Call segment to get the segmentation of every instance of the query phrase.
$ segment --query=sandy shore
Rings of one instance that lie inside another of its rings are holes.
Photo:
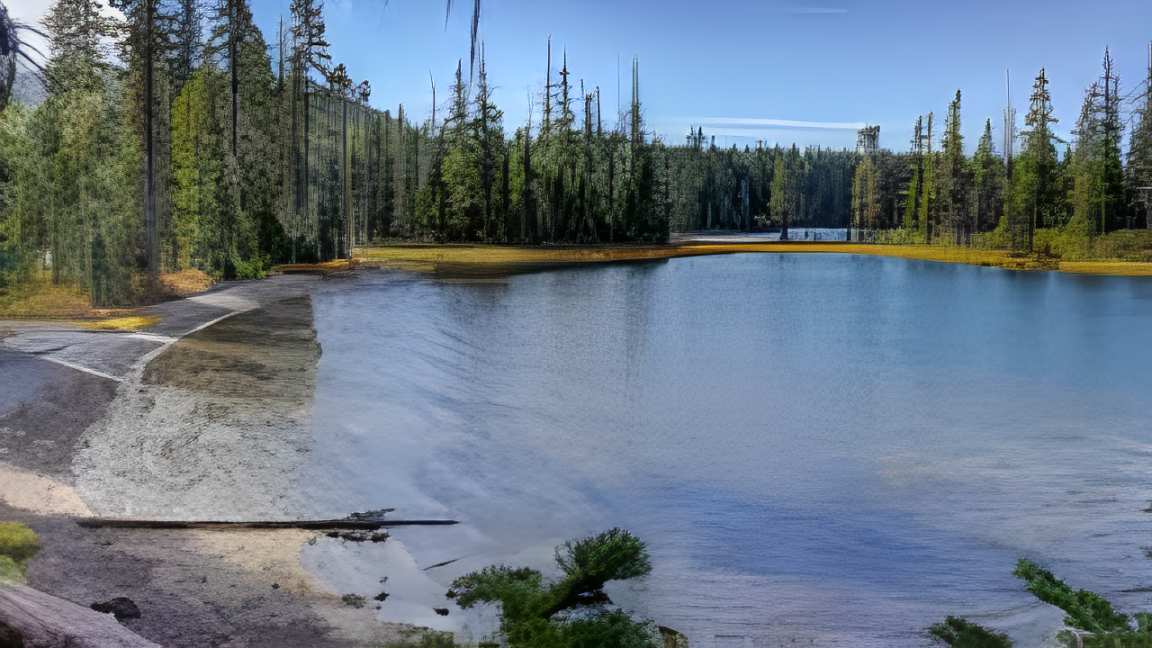
[[[141,332],[97,332],[55,323],[0,322],[0,519],[25,522],[39,534],[43,548],[29,567],[29,585],[85,606],[123,595],[136,602],[143,616],[124,625],[164,647],[247,647],[378,646],[413,635],[413,627],[377,622],[373,606],[351,607],[301,567],[299,553],[316,534],[302,531],[166,531],[123,529],[82,529],[74,519],[89,516],[170,519],[292,519],[285,496],[312,443],[311,406],[320,347],[313,331],[310,292],[318,277],[284,276],[223,286],[194,297],[149,308],[159,322]]]

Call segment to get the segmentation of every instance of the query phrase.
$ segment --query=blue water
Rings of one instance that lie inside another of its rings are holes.
[[[475,283],[441,282],[383,271],[327,283],[314,297],[317,333],[323,348],[317,382],[313,449],[301,506],[318,515],[392,506],[400,517],[452,517],[459,527],[396,531],[419,567],[458,560],[425,573],[439,584],[493,561],[547,568],[555,544],[617,525],[648,542],[656,569],[643,583],[617,586],[610,593],[630,610],[686,633],[693,646],[923,646],[923,628],[953,613],[1008,632],[1024,646],[1039,645],[1060,626],[1061,614],[1034,601],[1010,575],[1015,559],[1028,555],[1078,587],[1102,592],[1127,611],[1152,610],[1152,594],[1135,590],[1152,586],[1152,515],[1144,513],[1152,493],[1152,280],[1088,277],[845,255],[752,254],[585,267]]]

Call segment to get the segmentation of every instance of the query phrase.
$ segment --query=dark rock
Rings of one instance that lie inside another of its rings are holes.
[[[271,588],[275,590],[280,588],[280,586],[278,583],[274,583],[270,586],[273,587]]]
[[[20,630],[11,627],[4,623],[0,622],[0,648],[24,648],[24,641],[23,634]]]
[[[386,600],[389,595],[389,594],[385,592],[381,592],[373,598],[377,601],[382,601]]]
[[[434,608],[434,610],[438,615],[443,616],[448,616],[449,612],[450,611],[446,608]]]
[[[325,535],[331,538],[354,542],[369,542],[378,543],[387,540],[390,536],[387,532],[379,531],[342,531],[338,530],[326,533]]]
[[[364,607],[366,603],[365,597],[355,594],[345,594],[342,598],[345,605],[358,609]]]
[[[90,608],[98,612],[105,613],[112,613],[118,621],[122,621],[130,619],[136,619],[141,617],[141,612],[137,606],[131,599],[124,597],[117,597],[105,602],[92,604]]]

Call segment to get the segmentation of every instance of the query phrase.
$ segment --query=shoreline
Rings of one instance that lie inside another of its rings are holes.
[[[374,606],[353,607],[307,569],[301,553],[324,533],[295,530],[169,530],[80,528],[75,520],[90,516],[171,519],[291,519],[296,517],[288,495],[313,442],[311,411],[316,365],[321,352],[313,327],[310,296],[317,277],[283,276],[226,284],[191,297],[142,309],[153,317],[144,331],[97,331],[55,322],[0,322],[0,386],[0,519],[25,523],[38,534],[43,549],[32,560],[27,574],[29,586],[83,606],[125,595],[138,605],[143,615],[122,625],[165,648],[190,648],[208,645],[256,648],[375,647],[421,635],[415,626],[377,621]]]
[[[755,253],[854,254],[962,264],[1022,271],[1049,271],[1107,276],[1152,276],[1152,262],[1110,260],[1068,261],[1034,255],[1022,255],[1005,251],[950,246],[888,245],[839,241],[793,241],[759,240],[737,235],[727,235],[731,240],[717,240],[725,237],[709,233],[707,241],[683,235],[668,244],[606,244],[582,246],[517,246],[482,244],[391,243],[355,248],[352,261],[337,261],[320,264],[288,264],[279,268],[282,272],[327,274],[347,271],[357,266],[384,267],[447,278],[492,278],[591,263],[655,260],[724,254]]]

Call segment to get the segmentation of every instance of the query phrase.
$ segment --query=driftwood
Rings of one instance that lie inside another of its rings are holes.
[[[25,648],[161,648],[158,644],[148,641],[119,624],[112,615],[100,613],[71,602],[47,594],[21,584],[0,580],[0,642],[7,641],[4,645],[21,646]]]
[[[386,527],[418,525],[453,525],[459,523],[454,520],[384,520],[384,515],[394,509],[384,509],[362,513],[354,513],[344,519],[265,521],[187,521],[87,518],[76,519],[77,525],[88,528],[132,528],[155,529],[291,529],[316,530],[375,530]]]

